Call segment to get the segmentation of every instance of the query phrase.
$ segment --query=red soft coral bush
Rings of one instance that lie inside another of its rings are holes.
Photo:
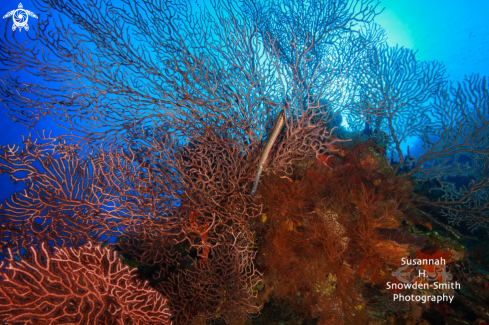
[[[137,279],[136,275],[124,265],[114,252],[106,248],[88,244],[77,249],[65,248],[58,249],[51,257],[45,245],[41,245],[41,252],[32,249],[32,258],[28,260],[19,260],[12,256],[0,264],[0,268],[4,271],[0,285],[0,317],[4,324],[170,324],[170,315],[167,306],[167,300],[159,293]]]
[[[409,245],[395,242],[389,237],[382,236],[382,230],[397,230],[401,218],[406,218],[412,197],[410,181],[403,176],[393,174],[388,162],[374,142],[339,145],[336,151],[344,154],[335,154],[328,159],[328,166],[323,162],[327,159],[295,161],[291,165],[291,172],[287,174],[274,171],[264,176],[258,200],[263,206],[264,216],[252,224],[257,233],[259,251],[257,261],[264,273],[264,280],[267,290],[263,290],[263,300],[267,302],[272,297],[288,304],[295,314],[303,318],[316,319],[321,324],[366,324],[369,319],[367,290],[383,288],[390,277],[390,270],[399,265],[402,257],[410,255],[407,250]]]

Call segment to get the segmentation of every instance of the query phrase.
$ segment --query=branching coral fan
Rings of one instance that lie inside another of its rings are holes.
[[[24,323],[45,324],[49,323],[68,324],[170,324],[170,316],[166,299],[146,283],[142,283],[121,261],[113,251],[89,244],[76,249],[64,248],[58,249],[51,257],[44,245],[39,253],[32,248],[32,262],[18,261],[12,255],[8,260],[8,266],[3,262],[0,266],[4,273],[0,290],[0,312],[3,324],[15,324]]]
[[[326,324],[358,324],[373,318],[367,291],[379,290],[401,258],[413,253],[409,246],[421,248],[419,237],[406,233],[400,223],[425,218],[462,237],[467,235],[461,224],[472,230],[488,227],[487,149],[489,145],[489,94],[485,77],[469,76],[461,83],[449,82],[440,62],[419,62],[410,49],[387,47],[383,30],[372,22],[381,10],[374,0],[297,1],[215,0],[204,4],[183,0],[157,2],[89,0],[82,3],[59,0],[36,1],[39,26],[28,31],[34,42],[18,42],[18,34],[5,32],[0,45],[0,60],[3,66],[0,93],[12,120],[40,132],[24,137],[22,144],[0,146],[0,172],[22,187],[0,206],[0,246],[4,255],[0,316],[16,323],[146,323],[182,324],[267,322],[267,317],[287,317]],[[406,159],[400,147],[409,136],[417,136],[424,151],[416,158]],[[39,130],[43,118],[51,119],[58,127],[50,134]],[[35,80],[23,81],[18,71],[30,72]],[[448,177],[458,177],[463,183],[455,187]],[[272,137],[276,121],[284,123]],[[274,316],[272,304],[284,313]],[[342,128],[342,118],[348,122],[349,129]],[[123,268],[121,260],[137,270]],[[251,195],[256,178],[256,195]]]

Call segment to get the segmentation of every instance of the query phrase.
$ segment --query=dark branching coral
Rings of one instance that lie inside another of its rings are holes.
[[[26,187],[1,205],[0,243],[4,254],[18,256],[22,261],[6,260],[8,265],[36,265],[31,272],[48,272],[45,263],[57,267],[54,256],[89,248],[96,251],[84,266],[87,271],[104,264],[92,257],[111,253],[93,248],[95,242],[110,244],[128,263],[139,268],[120,286],[129,285],[136,274],[169,299],[168,306],[159,317],[180,324],[218,321],[242,324],[250,313],[256,314],[267,300],[291,305],[297,317],[334,323],[354,323],[353,317],[367,319],[365,296],[354,290],[364,284],[379,285],[400,254],[405,254],[408,242],[390,240],[401,219],[415,217],[416,207],[423,214],[456,224],[465,220],[470,227],[487,227],[487,79],[474,76],[457,85],[446,82],[442,63],[417,61],[411,50],[385,47],[383,31],[371,22],[379,12],[376,1],[213,1],[198,5],[185,0],[157,2],[92,0],[83,2],[48,0],[37,2],[40,23],[28,33],[35,42],[17,43],[16,34],[6,34],[0,42],[0,60],[7,71],[0,83],[3,104],[9,109],[11,118],[30,128],[37,128],[41,118],[48,117],[72,134],[28,136],[21,147],[0,147],[0,171]],[[258,161],[279,113],[284,111],[284,125],[268,155],[255,197],[250,195]],[[418,163],[405,168],[400,144],[409,136],[419,136],[426,151],[418,158]],[[109,305],[100,316],[121,323],[123,310]],[[471,179],[464,187],[451,187],[445,175],[456,176],[458,172]],[[346,114],[354,132],[371,125],[363,135],[341,129],[340,114]],[[43,243],[60,247],[54,255],[34,255]],[[413,194],[415,177],[420,188],[439,192],[428,197]],[[40,80],[23,82],[15,78],[18,70],[29,72]],[[5,284],[10,293],[26,279],[20,276]],[[41,304],[51,300],[48,290],[44,295],[32,289]],[[385,156],[393,152],[399,161],[391,167]],[[71,307],[65,307],[66,316],[57,308],[58,317],[71,317]],[[146,301],[153,301],[154,289],[147,289]],[[92,317],[79,308],[75,317]],[[18,320],[31,317],[17,310]]]

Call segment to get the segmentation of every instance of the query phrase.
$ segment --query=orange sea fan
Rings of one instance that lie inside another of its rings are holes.
[[[168,302],[160,293],[139,279],[134,271],[122,263],[115,252],[90,243],[78,248],[60,248],[51,256],[43,243],[40,252],[32,248],[32,259],[18,261],[12,257],[7,258],[8,264],[0,263],[0,267],[4,272],[0,286],[0,316],[3,324],[114,324],[171,324]]]

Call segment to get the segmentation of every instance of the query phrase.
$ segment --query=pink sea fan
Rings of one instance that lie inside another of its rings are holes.
[[[5,324],[171,324],[169,311],[167,307],[168,300],[146,283],[141,282],[131,270],[122,263],[115,252],[90,243],[77,249],[71,248],[59,248],[51,257],[45,245],[41,245],[41,252],[32,249],[32,259],[16,261],[12,255],[0,264],[3,274],[0,283],[0,317]]]

